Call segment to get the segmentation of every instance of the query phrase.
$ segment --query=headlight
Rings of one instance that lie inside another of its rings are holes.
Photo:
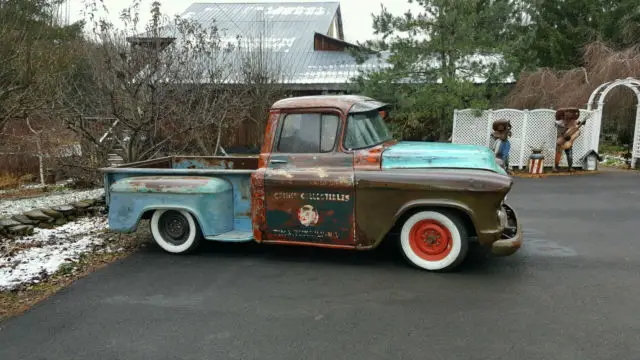
[[[508,216],[506,212],[502,207],[501,209],[497,211],[497,215],[499,220],[500,227],[501,229],[505,229],[507,227],[508,223]]]

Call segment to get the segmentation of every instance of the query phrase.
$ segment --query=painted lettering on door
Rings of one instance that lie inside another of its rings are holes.
[[[350,223],[353,219],[354,200],[352,194],[347,191],[339,192],[276,192],[267,198],[268,207],[267,216],[271,238],[282,240],[339,244],[348,244],[353,238],[350,233],[351,229]]]

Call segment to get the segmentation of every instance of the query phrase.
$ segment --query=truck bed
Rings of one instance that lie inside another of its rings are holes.
[[[195,156],[172,156],[101,169],[104,174],[104,183],[107,205],[109,205],[112,192],[116,187],[119,192],[130,191],[133,197],[128,205],[136,213],[136,208],[148,206],[149,194],[155,194],[156,199],[162,199],[163,203],[170,201],[180,193],[187,194],[191,191],[186,183],[190,179],[201,177],[218,178],[230,183],[232,191],[232,203],[219,208],[215,201],[204,207],[202,196],[192,197],[181,197],[179,202],[193,201],[192,207],[200,209],[203,213],[199,214],[203,222],[202,226],[205,237],[210,240],[233,241],[247,241],[252,239],[250,176],[258,167],[258,156],[203,157]],[[216,214],[227,212],[233,207],[233,230],[220,232],[213,223],[209,225],[205,223]],[[130,220],[126,217],[119,217],[116,221],[115,216],[113,226],[133,231],[129,224],[137,223],[137,219]],[[147,218],[151,213],[142,210],[143,218]],[[185,186],[180,185],[180,181],[185,181]],[[121,197],[117,202],[123,202]]]
[[[225,157],[203,156],[171,156],[138,162],[123,164],[112,168],[112,169],[133,168],[158,169],[199,169],[222,170],[256,170],[258,167],[258,156],[231,156]]]

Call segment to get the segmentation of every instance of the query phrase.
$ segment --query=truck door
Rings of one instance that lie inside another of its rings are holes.
[[[353,159],[352,155],[337,151],[343,122],[340,113],[329,111],[300,113],[284,113],[279,123],[271,155],[265,175],[264,183],[265,189],[266,229],[263,241],[269,243],[293,243],[314,245],[328,247],[355,247],[354,235],[355,203]]]

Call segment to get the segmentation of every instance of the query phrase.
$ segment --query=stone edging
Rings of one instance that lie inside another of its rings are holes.
[[[6,217],[0,218],[0,238],[17,236],[30,235],[34,233],[35,228],[51,229],[65,224],[71,222],[80,217],[93,216],[106,213],[105,195],[92,199],[87,199],[68,204],[30,210],[21,214],[17,214],[10,217]]]

